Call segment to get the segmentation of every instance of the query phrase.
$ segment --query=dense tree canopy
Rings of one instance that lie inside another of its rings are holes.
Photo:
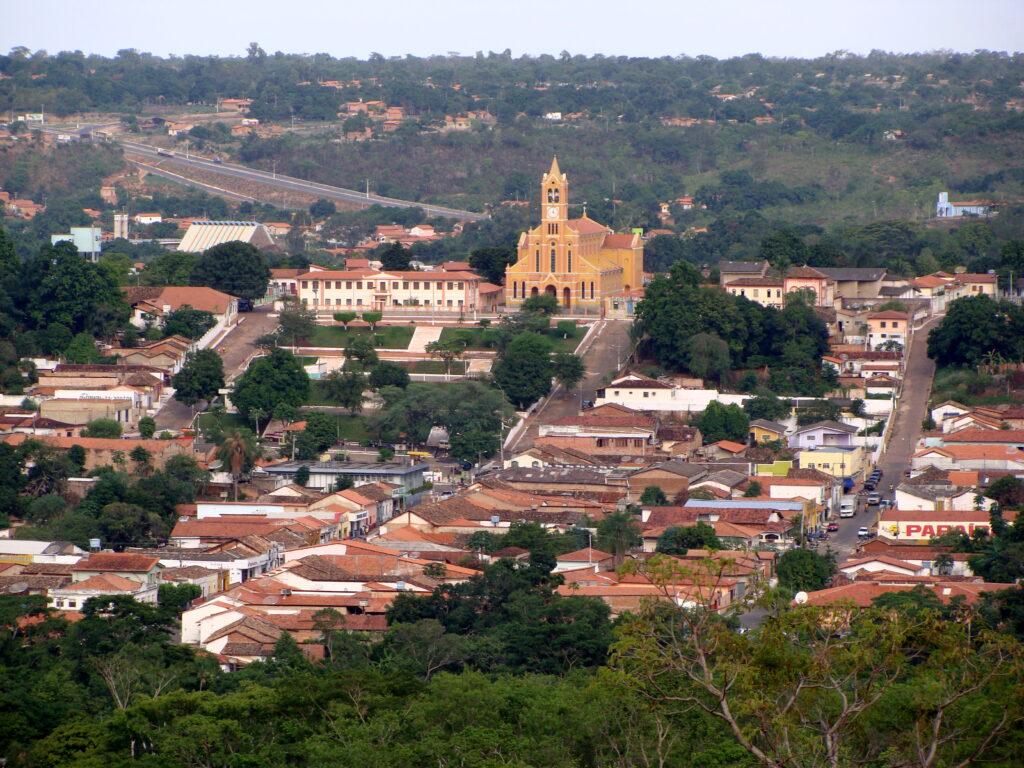
[[[197,261],[190,275],[191,284],[211,287],[238,298],[254,301],[265,295],[270,276],[270,270],[265,257],[258,249],[250,244],[237,241],[216,245],[204,252]]]

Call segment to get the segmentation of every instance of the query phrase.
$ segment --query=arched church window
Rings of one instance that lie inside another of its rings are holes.
[[[550,271],[555,273],[556,269],[556,250],[553,246],[550,251]]]
[[[552,203],[556,203],[560,202],[560,191],[556,188],[550,188],[547,193],[547,202]]]

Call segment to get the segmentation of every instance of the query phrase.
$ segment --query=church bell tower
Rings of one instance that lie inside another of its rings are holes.
[[[560,171],[557,161],[555,156],[548,172],[543,175],[541,183],[542,220],[549,224],[557,224],[560,231],[568,217],[568,183],[566,175]]]

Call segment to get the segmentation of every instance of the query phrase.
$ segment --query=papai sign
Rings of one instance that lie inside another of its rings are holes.
[[[910,538],[929,538],[938,537],[952,531],[959,531],[971,535],[977,530],[987,531],[989,526],[985,524],[946,524],[908,523],[904,525],[903,537]]]

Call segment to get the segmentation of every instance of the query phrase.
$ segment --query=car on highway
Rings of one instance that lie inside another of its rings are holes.
[[[867,527],[859,527],[857,536],[861,539],[870,538],[872,535],[870,531]]]

